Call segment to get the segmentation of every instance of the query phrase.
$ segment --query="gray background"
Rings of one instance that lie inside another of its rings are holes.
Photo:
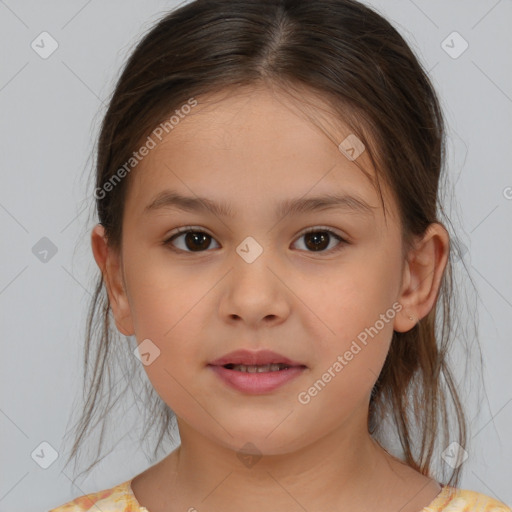
[[[2,342],[0,416],[1,447],[0,512],[47,510],[79,495],[113,486],[145,469],[149,464],[142,451],[132,448],[137,435],[126,430],[124,418],[119,419],[119,444],[90,477],[72,486],[69,471],[61,472],[67,447],[61,446],[73,402],[80,392],[81,358],[85,317],[96,269],[90,248],[92,185],[89,181],[93,145],[107,98],[129,50],[155,20],[178,3],[171,1],[28,1],[0,0],[0,30],[2,62],[0,73],[1,142],[2,146],[0,205],[1,246],[0,299]],[[512,458],[512,389],[510,377],[512,313],[512,241],[510,223],[512,216],[511,130],[512,78],[510,70],[512,6],[511,0],[382,0],[370,2],[402,32],[429,71],[440,95],[450,129],[449,170],[456,201],[453,213],[465,262],[478,291],[479,332],[485,364],[486,394],[477,400],[474,393],[467,393],[468,415],[474,426],[461,486],[488,494],[511,504],[510,465]],[[44,60],[30,45],[45,30],[59,43],[55,52]],[[60,455],[46,470],[40,464],[46,461],[31,454],[44,452],[46,458],[51,451],[43,442],[49,443]],[[48,252],[45,262],[37,252],[50,246],[47,237],[58,252]],[[459,56],[465,40],[470,46]]]

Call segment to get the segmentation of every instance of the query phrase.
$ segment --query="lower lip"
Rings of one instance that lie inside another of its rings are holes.
[[[251,373],[232,370],[227,369],[222,366],[216,366],[208,365],[223,381],[235,389],[248,394],[261,394],[273,391],[301,374],[305,369],[305,367],[291,367],[287,369],[271,372]]]

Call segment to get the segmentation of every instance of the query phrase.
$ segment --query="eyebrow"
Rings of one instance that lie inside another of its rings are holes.
[[[297,214],[335,208],[342,209],[366,216],[373,216],[375,207],[368,204],[360,197],[346,194],[327,194],[319,196],[306,198],[299,198],[286,200],[279,204],[274,213],[279,219],[291,214]],[[157,210],[171,208],[192,212],[210,212],[219,217],[228,217],[233,218],[235,215],[229,204],[222,202],[217,202],[201,197],[188,197],[170,190],[163,190],[143,209],[143,214],[148,214]]]

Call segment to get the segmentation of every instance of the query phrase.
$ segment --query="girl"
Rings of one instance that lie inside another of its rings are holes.
[[[151,468],[110,489],[82,496],[52,512],[99,510],[167,512],[181,511],[344,510],[392,512],[512,510],[487,495],[456,488],[466,451],[466,422],[446,359],[450,333],[450,256],[448,232],[438,218],[438,186],[444,159],[443,115],[430,81],[405,41],[385,19],[355,0],[195,0],[167,15],[144,37],[131,56],[114,91],[99,136],[95,193],[99,222],[92,231],[92,252],[101,272],[89,320],[86,356],[91,361],[89,342],[98,310],[103,320],[87,405],[77,433],[73,457],[89,427],[104,373],[114,349],[109,328],[110,311],[120,334],[137,339],[135,354],[158,396],[163,433],[170,433],[170,420],[176,418],[181,444]],[[397,433],[402,448],[401,457],[391,454],[383,437],[386,425]],[[450,476],[433,476],[440,464],[451,470]],[[435,329],[440,303],[443,330]],[[454,426],[448,420],[448,405],[455,410]]]

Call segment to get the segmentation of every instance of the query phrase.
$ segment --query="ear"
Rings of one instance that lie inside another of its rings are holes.
[[[122,272],[122,264],[120,252],[108,246],[104,228],[101,224],[97,224],[93,229],[91,235],[91,242],[93,254],[96,262],[102,273],[104,283],[106,287],[111,308],[114,316],[117,329],[126,336],[130,336],[134,334],[131,312],[125,288]]]
[[[404,266],[402,278],[402,284],[398,300],[403,307],[399,315],[395,316],[394,330],[400,332],[406,332],[413,328],[419,320],[427,315],[433,307],[437,298],[442,278],[449,257],[449,234],[441,223],[431,223],[427,229],[423,237],[417,241],[407,256]]]

